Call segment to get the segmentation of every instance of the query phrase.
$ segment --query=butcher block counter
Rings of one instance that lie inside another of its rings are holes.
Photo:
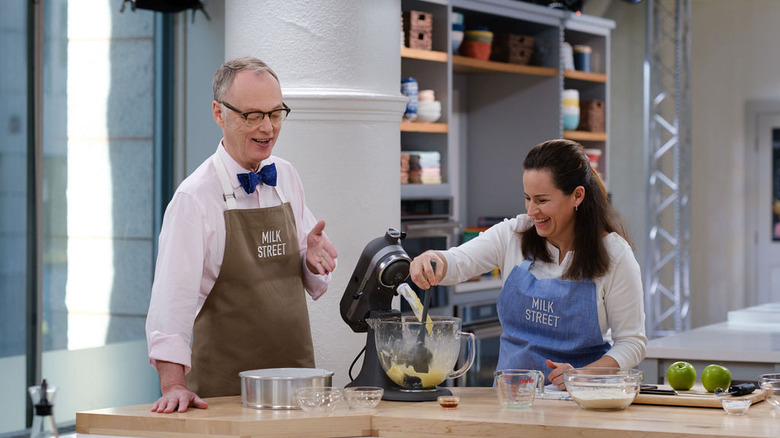
[[[343,402],[332,415],[312,414],[297,410],[289,411],[258,410],[241,406],[240,397],[208,398],[209,408],[205,410],[191,409],[184,413],[160,414],[149,412],[151,404],[77,412],[76,425],[78,437],[89,438],[88,434],[133,437],[322,437],[498,437],[502,436],[543,437],[705,437],[731,436],[780,438],[780,411],[763,401],[752,405],[745,416],[728,416],[723,409],[633,404],[623,411],[590,411],[579,408],[574,402],[566,400],[537,399],[532,408],[524,410],[509,410],[501,408],[493,388],[451,388],[453,393],[461,396],[460,407],[450,410],[443,409],[435,402],[410,403],[382,401],[375,410],[349,410]]]

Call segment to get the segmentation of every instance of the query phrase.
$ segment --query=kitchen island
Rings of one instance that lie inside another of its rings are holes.
[[[663,383],[667,367],[678,360],[687,361],[694,365],[699,373],[709,364],[721,364],[730,370],[735,381],[755,382],[762,373],[780,373],[780,329],[771,325],[756,325],[752,326],[727,322],[721,322],[673,335],[648,341],[646,358],[638,367],[643,373],[645,383]]]
[[[393,437],[482,437],[521,436],[525,438],[590,436],[607,438],[632,436],[653,437],[709,437],[728,436],[776,438],[780,436],[780,411],[763,401],[753,405],[745,416],[729,416],[722,409],[648,405],[633,404],[623,411],[590,411],[579,408],[574,402],[566,400],[537,399],[532,408],[524,410],[509,410],[501,408],[493,388],[452,388],[453,393],[462,396],[459,408],[444,410],[435,402],[412,403],[384,401],[374,410],[350,410],[342,403],[332,415],[306,413],[302,411],[273,411],[241,407],[239,396],[208,399],[209,408],[205,410],[191,409],[184,413],[164,414],[150,413],[150,404],[88,411],[77,413],[76,421],[78,437],[89,438],[89,434],[137,437],[358,437],[370,436]]]

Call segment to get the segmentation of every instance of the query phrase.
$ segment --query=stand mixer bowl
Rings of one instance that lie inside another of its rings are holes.
[[[376,347],[380,363],[388,377],[404,391],[418,391],[433,390],[446,379],[454,379],[463,375],[473,365],[475,349],[475,338],[473,334],[461,332],[461,318],[441,316],[431,316],[432,322],[426,324],[419,322],[416,317],[394,315],[387,317],[366,319],[368,323],[374,331]],[[412,365],[420,361],[420,330],[425,331],[424,346],[431,353],[426,361],[428,368],[426,372],[417,371]],[[459,356],[463,339],[468,342],[468,356],[463,366],[458,371],[453,371]]]

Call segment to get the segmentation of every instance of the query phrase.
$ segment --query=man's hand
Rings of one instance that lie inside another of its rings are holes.
[[[325,226],[325,221],[321,220],[312,228],[307,237],[306,265],[312,273],[322,275],[328,274],[334,270],[336,266],[337,253],[334,247],[328,238],[323,233]]]
[[[164,413],[171,413],[175,411],[184,412],[191,406],[198,408],[204,409],[208,407],[207,403],[196,394],[186,389],[184,365],[163,361],[157,361],[156,366],[160,379],[162,396],[152,405],[151,412]]]
[[[185,387],[181,385],[173,385],[163,392],[163,395],[152,405],[151,412],[164,413],[171,413],[175,411],[184,412],[191,406],[197,408],[204,409],[208,407],[207,403],[196,394],[190,391]]]

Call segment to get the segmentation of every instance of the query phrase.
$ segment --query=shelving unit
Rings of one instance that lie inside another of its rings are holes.
[[[479,216],[513,216],[523,211],[522,162],[528,150],[535,144],[553,138],[565,138],[580,142],[585,148],[600,148],[599,170],[606,179],[609,157],[609,38],[614,21],[585,16],[515,0],[402,0],[402,9],[429,12],[434,16],[433,50],[401,49],[402,77],[414,76],[418,81],[420,89],[432,88],[442,103],[442,118],[436,123],[405,122],[401,124],[401,141],[403,150],[433,150],[441,152],[443,184],[432,186],[409,184],[402,186],[401,197],[450,196],[454,199],[455,217],[462,227],[474,226]],[[496,34],[501,32],[533,36],[536,52],[529,65],[480,60],[453,53],[450,38],[452,11],[464,14],[466,29],[484,25]],[[581,100],[600,99],[606,103],[607,132],[562,130],[561,92],[569,88],[579,89]],[[563,41],[573,45],[584,44],[592,48],[590,72],[563,69],[560,53]]]

